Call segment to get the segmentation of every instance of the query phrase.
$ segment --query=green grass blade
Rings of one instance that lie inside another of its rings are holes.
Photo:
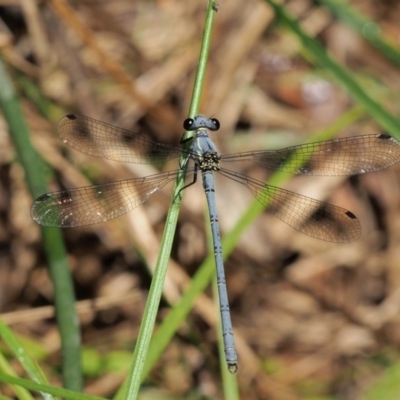
[[[17,385],[10,385],[19,400],[33,400],[33,398],[31,394],[25,389]],[[17,376],[11,367],[11,366],[3,355],[4,354],[0,353],[0,372],[8,374],[8,375]],[[44,397],[49,395],[46,394]]]
[[[0,336],[8,346],[19,361],[30,378],[34,381],[41,384],[46,384],[48,383],[42,371],[37,364],[29,355],[19,340],[14,334],[12,330],[0,319]],[[47,394],[42,393],[43,397],[48,400],[52,400],[54,398]],[[2,371],[11,374],[11,371],[7,371],[1,368]]]
[[[339,0],[318,0],[318,3],[324,6],[340,19],[362,36],[377,49],[381,52],[380,53],[396,65],[400,67],[400,52],[398,48],[387,40],[382,33],[379,25],[369,19],[346,2]]]
[[[317,40],[306,34],[297,21],[288,13],[284,7],[272,0],[265,1],[272,6],[277,16],[285,25],[302,43],[305,50],[319,66],[328,70],[335,79],[359,105],[362,105],[373,118],[387,131],[400,140],[400,131],[399,120],[393,116],[387,111],[366,92],[358,83],[351,73],[345,68],[334,61],[327,53],[323,46]]]
[[[33,391],[47,393],[59,397],[63,399],[74,400],[107,400],[100,397],[87,395],[77,392],[48,385],[41,384],[34,382],[30,380],[19,378],[13,376],[0,373],[0,381],[11,384],[20,386]]]
[[[146,361],[142,379],[144,380],[169,343],[179,327],[191,310],[198,295],[206,289],[215,273],[214,259],[212,255],[209,255],[197,271],[192,280],[189,288],[185,291],[180,300],[173,306],[171,310],[165,318],[159,328],[154,335],[148,354]]]
[[[199,110],[202,91],[203,90],[209,51],[211,44],[211,37],[212,29],[214,21],[214,17],[217,9],[217,4],[215,0],[209,0],[206,18],[201,47],[197,69],[189,112],[189,117],[193,117],[197,115]]]
[[[187,171],[183,170],[178,177],[175,187],[170,208],[166,221],[166,226],[162,240],[160,251],[150,289],[133,357],[133,360],[128,377],[124,394],[124,399],[136,399],[139,391],[152,334],[162,293],[167,268],[169,260],[176,227],[181,199],[181,191],[184,185],[184,179]],[[198,111],[204,79],[211,38],[211,33],[214,17],[214,0],[209,0],[207,14],[198,66],[190,109],[189,116],[194,116]]]
[[[52,228],[41,228],[43,246],[47,256],[50,274],[54,287],[55,297],[56,315],[61,335],[63,363],[63,379],[65,387],[79,391],[82,389],[82,378],[80,358],[80,336],[77,318],[74,305],[75,301],[71,277],[69,271],[66,256],[66,251],[60,230]],[[19,100],[3,63],[0,57],[0,107],[7,122],[10,136],[15,148],[18,158],[24,169],[26,181],[33,198],[48,192],[46,181],[43,171],[45,170],[43,162],[31,144],[29,132],[21,108]]]

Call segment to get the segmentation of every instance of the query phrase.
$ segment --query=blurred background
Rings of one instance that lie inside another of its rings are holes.
[[[307,237],[266,213],[251,224],[226,262],[227,283],[239,356],[238,382],[243,399],[398,399],[400,395],[400,265],[400,204],[399,165],[384,171],[350,178],[296,177],[285,183],[285,188],[346,208],[358,216],[363,230],[359,240],[345,244],[332,244]],[[57,121],[63,114],[78,113],[147,135],[161,142],[178,145],[183,132],[182,123],[187,116],[207,5],[206,1],[83,0],[69,1],[0,0],[0,53],[19,93],[35,147],[48,165],[49,191],[150,175],[159,171],[155,166],[117,163],[88,156],[63,145],[56,132]],[[336,137],[380,132],[382,128],[334,81],[331,74],[313,64],[297,38],[278,22],[267,3],[256,0],[219,2],[200,113],[218,118],[222,127],[215,135],[221,153],[280,148],[311,141],[313,136],[333,129]],[[143,206],[122,217],[103,224],[63,230],[75,286],[84,345],[85,392],[102,396],[112,396],[121,384],[129,366],[172,193],[171,184]],[[30,217],[31,198],[0,110],[0,310],[2,319],[27,342],[52,384],[60,384],[60,342],[52,308],[54,291],[48,276],[39,227]],[[218,317],[210,289],[201,298],[147,379],[142,398],[173,399],[214,399],[223,398],[216,347]],[[393,63],[329,8],[308,0],[285,1],[285,7],[309,34],[318,39],[333,57],[352,72],[364,89],[394,116],[400,114],[400,64]],[[160,323],[207,255],[204,193],[200,183],[185,190],[159,318]],[[400,37],[400,4],[393,0],[357,0],[345,2],[369,20],[364,33],[377,29],[398,49]],[[222,234],[231,230],[252,201],[251,193],[234,182],[217,177],[217,203]],[[248,165],[240,171],[262,181],[268,178],[258,166]],[[176,162],[170,162],[162,170],[176,169]]]

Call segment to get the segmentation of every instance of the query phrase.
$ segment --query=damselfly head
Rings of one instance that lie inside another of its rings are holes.
[[[220,124],[218,120],[214,118],[207,118],[201,115],[198,115],[193,118],[189,118],[184,121],[183,126],[186,131],[193,131],[202,128],[206,128],[212,131],[216,131],[220,128]]]

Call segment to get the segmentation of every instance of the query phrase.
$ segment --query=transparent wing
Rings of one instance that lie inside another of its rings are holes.
[[[240,174],[224,169],[218,171],[223,175],[240,183],[247,187],[260,203],[267,207],[267,210],[295,229],[311,237],[331,242],[341,243],[342,242],[350,242],[356,240],[361,235],[361,228],[359,222],[353,213],[345,209],[323,202],[292,192],[277,187],[266,185],[261,182]]]
[[[221,161],[227,161],[232,162],[249,160],[257,162],[269,169],[282,171],[295,174],[334,176],[346,176],[376,171],[389,167],[400,161],[400,141],[387,134],[380,134],[357,136],[295,146],[279,150],[259,151],[247,152],[221,156]]]
[[[65,143],[78,150],[87,154],[94,156],[122,162],[141,163],[163,163],[169,160],[180,156],[184,152],[179,148],[158,143],[143,135],[98,121],[91,118],[79,115],[70,114],[61,118],[57,126],[58,134]]]
[[[168,183],[176,179],[178,171],[173,171],[149,176],[145,178],[139,178],[61,191],[45,194],[36,199],[32,207],[31,212],[32,218],[38,223],[45,226],[60,227],[74,227],[100,223],[114,218],[124,214],[142,204],[153,194]]]

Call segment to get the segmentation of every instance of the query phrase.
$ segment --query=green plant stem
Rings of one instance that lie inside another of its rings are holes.
[[[44,384],[48,384],[48,383],[42,371],[34,360],[30,357],[28,353],[17,337],[9,327],[0,319],[0,336],[11,350],[15,356],[19,361],[29,376],[32,380],[38,383]],[[15,375],[3,358],[0,363],[0,371],[4,372],[10,375]],[[52,400],[53,398],[51,395],[42,393],[42,396],[47,400]],[[19,399],[25,399],[24,392],[20,393],[16,389],[16,394],[18,394]],[[28,398],[31,398],[30,393]]]
[[[165,277],[169,260],[179,212],[179,208],[181,200],[181,191],[184,185],[186,170],[182,170],[178,177],[167,218],[159,255],[156,266],[144,312],[143,319],[141,324],[130,370],[128,377],[124,394],[124,399],[136,399],[139,391],[151,338],[153,332],[158,309],[162,294]],[[214,0],[209,0],[207,14],[198,66],[190,109],[189,116],[194,116],[197,112],[199,107],[211,38],[211,34],[214,17]]]
[[[0,373],[0,381],[11,384],[20,386],[30,390],[47,393],[58,397],[63,399],[74,400],[106,400],[105,398],[89,395],[82,394],[77,392],[56,387],[37,383],[30,380],[19,378],[13,376]]]
[[[61,337],[63,381],[66,388],[78,391],[82,390],[81,353],[79,327],[74,305],[75,301],[71,276],[68,267],[65,247],[61,233],[59,229],[41,227],[42,242],[48,261],[49,272],[54,286],[56,315]],[[9,133],[12,140],[19,160],[24,169],[28,187],[34,199],[48,190],[44,173],[45,167],[43,162],[31,144],[29,133],[21,108],[19,100],[3,63],[0,57],[0,106],[9,128]]]
[[[33,398],[31,394],[26,389],[21,387],[17,385],[10,385],[12,388],[14,392],[18,397],[19,400],[33,400]],[[7,361],[5,357],[0,352],[0,371],[12,376],[16,376],[16,375],[9,363]]]
[[[205,76],[210,46],[211,46],[211,36],[215,13],[215,7],[216,3],[215,0],[209,0],[207,13],[203,35],[197,70],[194,85],[189,113],[189,117],[194,117],[198,113]]]

